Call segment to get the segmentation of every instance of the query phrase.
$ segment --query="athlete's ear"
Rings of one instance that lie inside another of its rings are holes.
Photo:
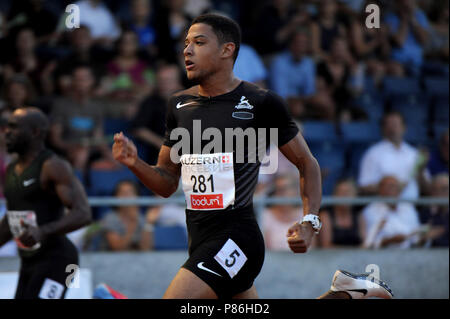
[[[234,43],[232,42],[226,42],[228,43],[224,43],[222,49],[222,57],[224,58],[228,58],[233,56],[236,49],[236,47]]]

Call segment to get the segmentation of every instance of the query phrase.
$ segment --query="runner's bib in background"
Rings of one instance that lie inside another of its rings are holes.
[[[21,236],[25,229],[21,224],[21,220],[23,220],[25,224],[36,227],[38,226],[37,223],[36,215],[34,211],[7,211],[7,216],[10,230],[18,247],[19,248],[24,250],[31,251],[38,249],[40,247],[40,243],[36,243],[34,246],[30,247],[25,246],[17,239]]]
[[[233,165],[233,153],[198,154],[186,154],[181,156],[182,170],[182,183],[188,209],[195,210],[215,210],[226,209],[229,205],[233,205],[235,201],[235,189]]]

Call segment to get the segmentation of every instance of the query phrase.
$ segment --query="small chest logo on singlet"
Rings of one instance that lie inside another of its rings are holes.
[[[35,178],[30,178],[32,179],[26,180],[24,181],[23,184],[24,187],[28,187],[29,186],[35,182]]]
[[[241,100],[240,101],[235,107],[237,109],[253,109],[253,107],[250,103],[249,105],[248,99],[244,96],[241,96]]]
[[[232,117],[237,119],[244,120],[249,120],[254,118],[254,117],[253,113],[248,112],[244,111],[239,111],[241,112],[234,112],[232,113]],[[249,103],[245,96],[241,96],[241,100],[240,101],[235,107],[235,109],[245,109],[249,110],[253,109],[253,106],[250,104]]]

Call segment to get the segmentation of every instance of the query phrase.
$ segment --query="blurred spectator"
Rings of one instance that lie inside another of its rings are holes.
[[[423,154],[403,140],[406,128],[406,124],[401,113],[395,111],[391,111],[384,114],[382,120],[382,128],[383,140],[371,146],[365,153],[361,161],[358,182],[361,193],[373,195],[378,191],[378,184],[384,176],[389,175],[395,176],[400,183],[401,198],[418,198],[420,194],[418,179],[422,187],[426,185],[424,173],[425,171],[426,163],[423,159]]]
[[[361,229],[362,225],[361,218],[359,214],[358,207],[349,205],[340,205],[336,204],[328,209],[324,209],[320,212],[320,216],[323,226],[319,234],[319,240],[321,248],[329,248],[343,246],[360,246],[363,230]],[[336,183],[333,196],[337,197],[356,198],[357,192],[356,187],[352,180],[343,180]]]
[[[186,229],[186,221],[185,206],[175,203],[168,203],[162,205],[148,208],[145,215],[146,222],[156,226],[179,226]],[[181,182],[177,190],[173,195],[175,197],[179,196],[183,197],[184,195]],[[163,197],[157,196],[161,198]]]
[[[428,59],[430,59],[446,63],[450,62],[449,61],[449,1],[434,1],[430,19],[431,21],[429,32],[429,37],[426,49],[426,55]]]
[[[286,234],[289,227],[300,220],[302,208],[298,206],[286,204],[277,204],[268,208],[262,212],[262,229],[266,246],[269,250],[281,250],[285,251],[289,250]],[[299,197],[299,184],[298,179],[291,175],[276,175],[274,182],[273,196],[278,197]]]
[[[43,43],[48,41],[53,37],[57,24],[58,20],[54,13],[46,8],[45,4],[45,0],[16,0],[12,2],[8,18],[8,23],[10,27],[20,27],[27,26],[33,31],[37,38],[37,43]]]
[[[185,2],[184,9],[187,14],[192,17],[195,17],[204,13],[210,10],[212,6],[211,1],[212,0],[185,0]]]
[[[348,122],[354,120],[359,120],[364,117],[362,112],[350,107],[351,98],[363,89],[364,72],[362,66],[351,55],[346,38],[338,36],[332,40],[329,54],[321,62],[317,64],[317,90],[319,96],[329,96],[334,105],[333,108],[330,104],[328,110],[329,114],[329,118],[337,118],[344,122]]]
[[[308,54],[309,50],[309,35],[305,29],[301,29],[296,31],[289,42],[289,50],[281,53],[275,56],[270,66],[270,78],[269,78],[271,89],[284,98],[297,98],[296,102],[300,104],[299,106],[298,117],[306,116],[307,107],[304,105],[310,103],[316,92],[315,80],[316,68],[314,61]],[[322,105],[329,105],[327,102]]]
[[[166,0],[165,4],[168,10],[168,20],[169,26],[170,36],[175,42],[176,52],[182,52],[182,45],[183,41],[181,41],[185,34],[185,32],[189,26],[192,19],[188,14],[185,9],[185,0]]]
[[[105,90],[110,94],[113,99],[117,99],[122,101],[137,100],[150,93],[154,82],[154,73],[147,63],[139,58],[138,53],[138,39],[136,35],[133,31],[124,31],[117,42],[117,56],[107,65],[108,79],[105,84],[106,86]]]
[[[406,202],[402,202],[394,204],[388,204],[380,202],[376,202],[369,204],[363,211],[364,235],[364,248],[382,248],[386,247],[409,248],[418,242],[419,237],[420,225],[418,213],[413,205]],[[395,176],[384,176],[379,183],[378,195],[381,197],[397,197],[400,193],[401,187],[399,182]]]
[[[263,158],[262,166],[268,166],[275,161],[277,168],[276,173],[270,174],[264,173],[262,169],[260,169],[258,177],[258,183],[255,191],[255,195],[266,195],[273,190],[272,189],[274,182],[278,175],[289,175],[296,178],[298,181],[299,177],[299,172],[296,166],[287,159],[274,144],[271,144],[268,151],[266,151],[267,156]],[[299,124],[296,125],[300,128]]]
[[[266,83],[267,73],[265,66],[258,54],[251,46],[244,43],[241,43],[238,56],[234,65],[234,72],[235,76],[245,81],[252,82],[262,87],[266,87]]]
[[[18,108],[26,106],[33,105],[31,103],[36,100],[36,96],[34,90],[30,81],[26,76],[21,74],[16,74],[18,75],[14,75],[5,83],[3,95],[3,103],[0,108],[0,112],[5,120]]]
[[[158,9],[159,1],[145,0],[134,0],[130,2],[131,19],[127,24],[128,28],[135,32],[138,38],[139,47],[149,60],[161,60],[169,62],[174,60],[175,49],[170,35],[167,9],[159,7]]]
[[[339,0],[338,2],[340,6],[344,9],[346,13],[355,14],[355,15],[365,10],[366,5],[367,7],[368,1],[366,0]],[[372,2],[373,4],[374,0],[369,0],[371,4]]]
[[[135,32],[138,38],[138,43],[141,48],[146,48],[150,52],[152,56],[156,55],[156,41],[157,35],[156,30],[153,24],[152,17],[153,12],[151,0],[133,0],[130,2],[131,10],[131,20],[129,24],[130,28]]]
[[[405,70],[410,74],[414,75],[418,75],[423,61],[423,50],[429,36],[429,23],[427,18],[423,11],[416,7],[415,0],[399,0],[395,2],[393,11],[386,14],[384,20],[389,28],[389,32],[390,40],[392,45],[391,58],[402,65]]]
[[[333,40],[337,37],[346,37],[346,30],[345,26],[338,18],[338,5],[336,0],[321,0],[319,4],[318,14],[315,21],[311,24],[312,42],[312,51],[315,57],[324,58],[330,53]]]
[[[139,48],[148,60],[155,61],[163,61],[170,63],[176,61],[175,52],[175,40],[170,36],[169,17],[169,11],[161,1],[143,0],[134,0],[130,2],[131,19],[124,24],[130,29],[135,32],[138,37]]]
[[[429,228],[427,232],[422,235],[422,240],[427,246],[436,247],[449,247],[449,206],[448,205],[436,205],[424,207],[420,212],[420,218],[422,223],[427,225]],[[433,197],[448,198],[449,194],[449,177],[448,173],[440,173],[433,178],[431,185],[431,196]]]
[[[294,31],[298,28],[306,25],[309,18],[305,10],[299,10],[292,2],[292,0],[271,0],[262,8],[254,27],[254,35],[252,44],[261,55],[270,55],[278,53],[286,49],[288,41]]]
[[[106,214],[101,223],[108,249],[113,251],[134,250],[148,250],[153,248],[153,225],[146,223],[142,215],[138,206],[119,206]],[[138,187],[136,184],[130,181],[123,181],[118,183],[114,192],[114,197],[124,199],[131,199],[139,196]]]
[[[99,153],[105,158],[111,158],[110,151],[105,142],[103,135],[103,105],[92,98],[92,92],[94,88],[94,77],[91,70],[88,66],[82,65],[75,68],[72,74],[72,89],[69,96],[57,98],[54,103],[51,114],[50,142],[53,147],[65,154],[76,169],[83,171],[88,162],[89,157],[95,153]]]
[[[69,34],[69,44],[70,54],[59,62],[55,70],[55,77],[57,82],[57,86],[59,90],[59,94],[65,95],[70,88],[70,80],[71,74],[74,68],[79,65],[82,64],[88,65],[94,73],[96,78],[101,78],[106,73],[105,64],[106,54],[96,46],[94,45],[90,30],[86,25],[80,25],[80,27],[72,30]]]
[[[375,84],[379,84],[386,73],[386,62],[389,56],[390,51],[390,47],[388,39],[387,27],[382,23],[379,28],[369,28],[365,27],[365,19],[367,18],[367,14],[365,11],[365,5],[356,19],[352,21],[348,39],[356,58],[364,62],[367,68],[367,73],[373,77]],[[368,4],[371,1],[364,1]]]
[[[433,176],[437,175],[441,173],[445,173],[449,174],[449,130],[447,129],[441,136],[439,140],[439,145],[438,149],[433,151],[430,156],[427,166],[429,173]]]
[[[102,0],[84,0],[74,3],[79,6],[80,14],[80,25],[86,25],[90,29],[92,36],[96,43],[106,47],[110,47],[115,39],[119,37],[121,31],[114,18],[114,17],[107,7],[102,2]]]
[[[144,143],[147,148],[147,163],[152,164],[156,164],[160,148],[162,144],[165,131],[165,122],[167,103],[171,95],[183,88],[181,82],[180,71],[176,65],[164,65],[158,68],[156,76],[156,89],[154,93],[149,96],[142,102],[136,115],[132,122],[130,132],[140,141]]]
[[[21,73],[27,75],[32,82],[33,86],[39,93],[44,95],[51,94],[53,89],[52,83],[49,75],[55,66],[54,64],[50,63],[47,64],[40,60],[36,54],[36,38],[33,29],[27,27],[19,30],[15,38],[15,49],[14,56],[6,66],[5,64],[4,73],[4,77],[6,81],[12,77],[15,73]]]

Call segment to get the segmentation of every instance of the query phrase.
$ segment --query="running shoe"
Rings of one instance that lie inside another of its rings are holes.
[[[337,270],[334,275],[330,290],[336,292],[342,291],[347,293],[354,299],[366,299],[370,297],[376,297],[386,299],[392,299],[394,295],[392,291],[387,284],[382,281],[375,278],[369,274],[355,274],[342,270]]]

